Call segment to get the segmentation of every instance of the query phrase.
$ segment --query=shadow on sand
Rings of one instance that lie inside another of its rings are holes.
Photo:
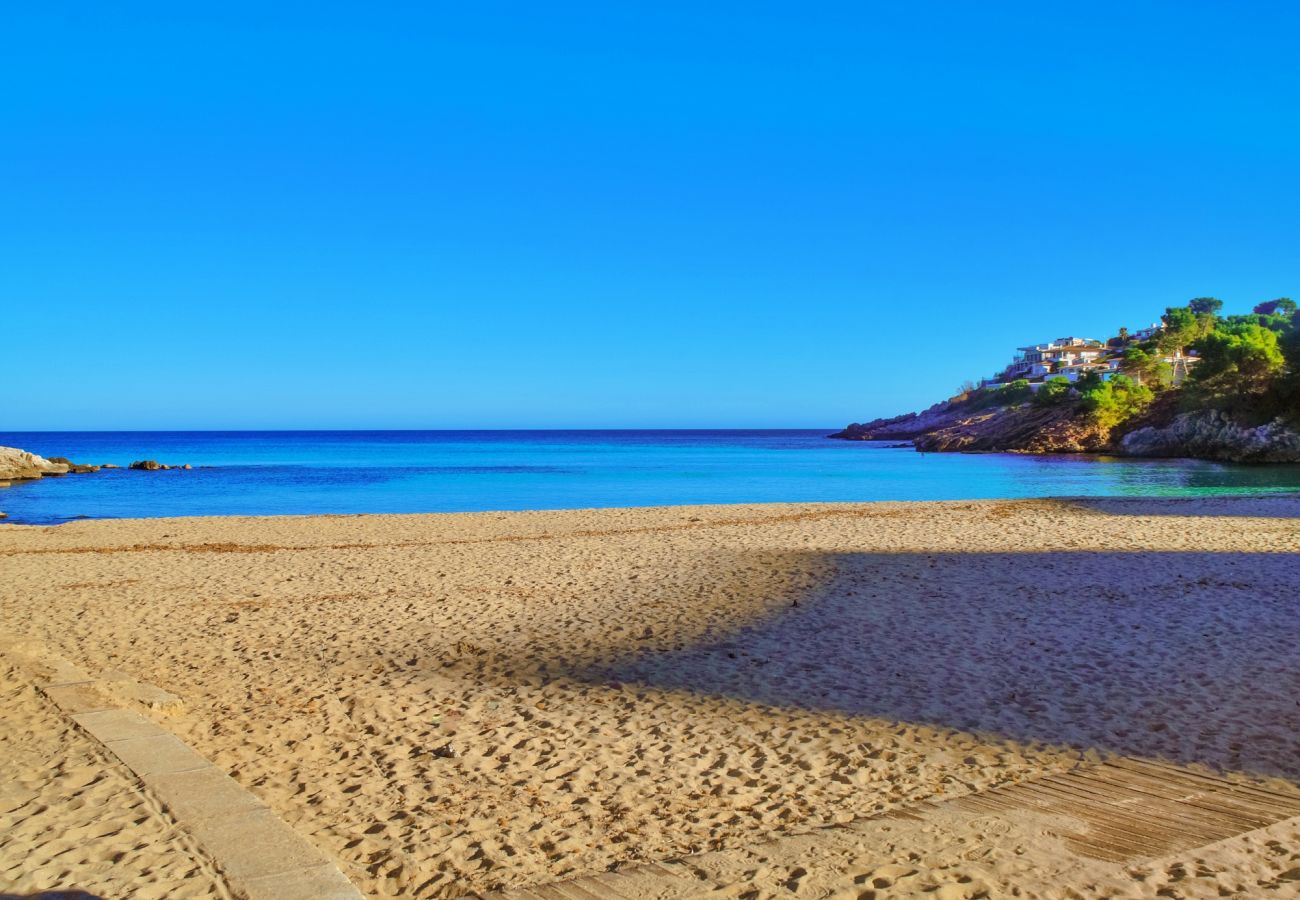
[[[1283,482],[1292,485],[1296,493],[1209,497],[1197,498],[1192,505],[1187,498],[1121,497],[1095,497],[1071,498],[1068,502],[1081,508],[1113,515],[1156,516],[1200,516],[1292,519],[1295,523],[1297,531],[1297,547],[1300,548],[1300,466],[1295,466],[1293,475],[1294,482]],[[1261,486],[1275,487],[1279,482],[1275,469],[1267,469],[1274,473],[1268,481],[1261,479]]]
[[[834,711],[977,732],[1024,742],[1045,742],[1300,779],[1300,554],[1055,552],[1026,554],[810,554],[809,566],[825,573],[815,586],[783,600],[779,608],[754,602],[747,623],[709,639],[613,654],[578,674],[588,680],[631,682],[780,706]]]

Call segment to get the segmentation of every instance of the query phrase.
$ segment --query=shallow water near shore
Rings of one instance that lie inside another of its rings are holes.
[[[1238,466],[1191,460],[1139,460],[1098,457],[995,454],[921,454],[892,442],[848,442],[827,439],[828,430],[129,432],[0,432],[0,444],[85,462],[126,464],[143,458],[196,466],[190,471],[142,472],[119,470],[21,483],[0,491],[0,506],[15,523],[56,523],[79,518],[442,512],[772,502],[987,499],[1056,496],[1185,496],[1300,491],[1300,466]]]

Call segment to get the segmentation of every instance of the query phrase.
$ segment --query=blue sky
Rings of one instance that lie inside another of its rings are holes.
[[[1300,288],[1300,7],[1287,3],[937,3],[227,4],[29,4],[6,10],[0,36],[0,280],[7,387],[0,429],[396,427],[825,427],[925,406],[1000,365],[1016,345],[1066,334],[1099,336],[1150,322],[1166,306],[1213,294],[1235,311]]]

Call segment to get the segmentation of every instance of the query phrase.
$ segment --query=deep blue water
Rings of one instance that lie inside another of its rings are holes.
[[[0,507],[13,522],[46,523],[86,517],[468,511],[714,503],[960,499],[1056,496],[1225,494],[1300,490],[1300,466],[1240,467],[1197,461],[1146,461],[1066,456],[923,454],[878,443],[827,440],[828,430],[703,431],[75,432],[39,433],[0,432],[0,444],[79,461],[125,465],[140,458],[195,465],[193,471],[143,472],[120,470],[18,483],[0,491]]]

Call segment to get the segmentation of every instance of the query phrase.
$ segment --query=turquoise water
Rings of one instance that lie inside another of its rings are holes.
[[[921,500],[1063,496],[1232,494],[1300,490],[1300,466],[1245,467],[1186,460],[1132,460],[1071,456],[1042,457],[996,454],[923,454],[882,443],[827,440],[830,429],[765,431],[187,432],[1,433],[0,444],[79,461],[125,465],[141,457],[197,466],[193,471],[145,472],[118,470],[22,483],[0,490],[0,507],[13,522],[50,523],[78,518],[204,515],[417,512],[799,501]]]

